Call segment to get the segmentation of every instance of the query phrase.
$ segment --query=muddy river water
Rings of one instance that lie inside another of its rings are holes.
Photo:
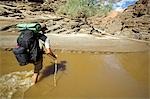
[[[54,87],[53,75],[54,71],[54,65],[53,60],[48,57],[49,56],[44,55],[44,66],[41,74],[42,74],[41,80],[35,85],[31,86],[31,77],[33,73],[32,71],[33,67],[31,64],[23,67],[20,67],[17,63],[16,59],[11,51],[6,51],[1,49],[0,52],[1,56],[0,65],[0,72],[1,78],[0,80],[1,84],[0,89],[1,93],[1,97],[6,97],[5,94],[8,90],[10,95],[12,95],[12,99],[148,99],[149,81],[148,82],[149,73],[148,75],[150,57],[148,51],[140,52],[125,52],[121,53],[114,52],[116,53],[99,52],[77,51],[70,51],[56,50],[55,52],[58,56],[58,71],[56,77],[57,85],[58,86]],[[25,84],[20,84],[18,81],[28,82]],[[17,87],[12,88],[9,86],[7,86],[11,84]],[[12,80],[6,83],[6,80],[10,80],[8,79],[12,78]],[[6,76],[3,79],[6,79],[2,81],[2,76]],[[27,89],[23,92],[24,87]],[[7,94],[7,98],[9,98]]]

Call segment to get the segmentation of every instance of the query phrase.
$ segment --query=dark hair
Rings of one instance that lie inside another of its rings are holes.
[[[48,30],[46,24],[41,24],[41,30],[43,31]]]

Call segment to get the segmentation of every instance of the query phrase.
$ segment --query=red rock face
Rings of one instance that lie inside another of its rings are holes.
[[[112,34],[117,35],[117,34],[122,35],[133,38],[138,39],[146,40],[150,41],[150,0],[140,0],[135,4],[131,6],[130,6],[117,16],[116,17],[111,19],[111,18],[106,22],[105,23],[103,19],[101,19],[101,23],[99,23],[99,27],[103,29],[107,32]]]
[[[133,36],[135,38],[147,40],[150,40],[150,20],[149,22],[150,18],[150,14],[149,10],[150,12],[148,5],[149,7],[150,3],[149,0],[141,0],[134,5],[125,10],[120,16],[122,24],[122,33],[125,33],[127,30],[130,31],[131,36]]]

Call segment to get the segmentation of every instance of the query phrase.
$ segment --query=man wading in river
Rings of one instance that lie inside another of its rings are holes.
[[[34,65],[34,73],[32,77],[32,80],[34,84],[38,81],[39,77],[40,70],[42,69],[43,65],[43,52],[45,51],[46,54],[50,56],[55,60],[57,59],[56,55],[54,55],[50,47],[50,41],[47,36],[43,35],[45,34],[45,30],[47,29],[45,24],[32,23],[30,24],[18,24],[17,28],[18,27],[20,29],[21,33],[18,38],[17,41],[17,48],[14,48],[13,51],[18,61],[21,66],[27,65],[29,63],[33,63]]]

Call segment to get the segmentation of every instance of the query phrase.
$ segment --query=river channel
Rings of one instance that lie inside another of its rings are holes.
[[[8,93],[12,99],[17,99],[15,98],[21,99],[21,97],[24,99],[148,99],[148,92],[149,86],[148,79],[149,75],[148,73],[150,57],[148,51],[140,52],[113,52],[115,53],[110,52],[106,52],[76,51],[72,50],[68,51],[62,50],[55,50],[55,52],[58,56],[58,69],[56,77],[57,85],[55,88],[53,79],[54,69],[54,63],[52,59],[45,55],[44,56],[44,66],[42,72],[41,71],[42,76],[40,81],[35,85],[31,86],[31,77],[33,73],[32,69],[34,68],[32,64],[22,67],[19,66],[12,52],[7,50],[0,49],[1,56],[0,73],[1,77],[0,82],[1,80],[1,87],[0,85],[1,91],[1,96],[5,97],[5,93],[9,92]],[[10,84],[14,85],[16,90],[10,88]],[[25,82],[27,83],[20,84],[19,81]],[[2,86],[2,83],[6,83]],[[4,80],[2,80],[2,76]],[[26,90],[22,89],[26,88]]]

